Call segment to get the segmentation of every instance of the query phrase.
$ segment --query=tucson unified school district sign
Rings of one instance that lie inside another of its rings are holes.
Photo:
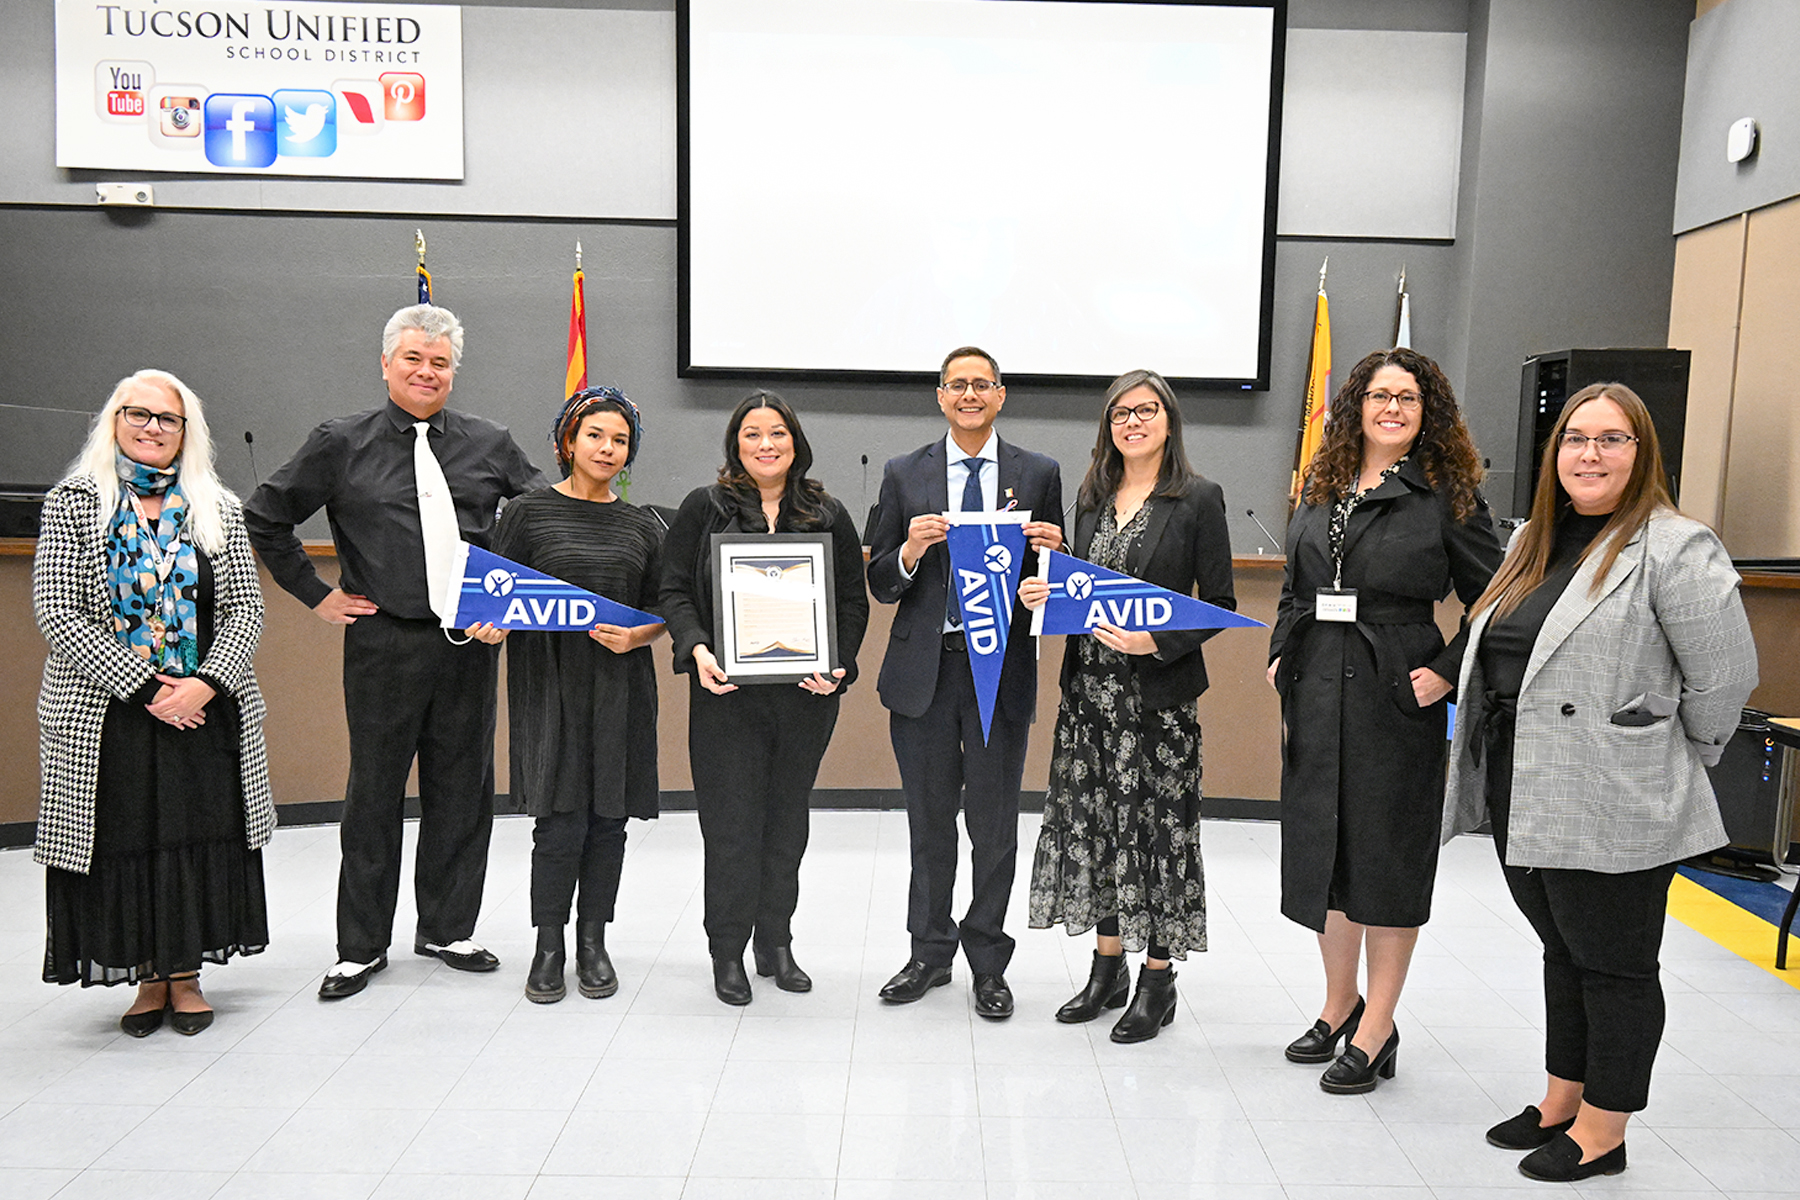
[[[56,164],[61,167],[131,170],[373,178],[462,179],[463,175],[462,11],[458,6],[282,2],[266,0],[56,0]]]

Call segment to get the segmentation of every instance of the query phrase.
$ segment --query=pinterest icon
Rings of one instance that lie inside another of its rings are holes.
[[[389,121],[417,121],[423,119],[425,112],[425,81],[422,75],[414,73],[389,72],[379,76],[385,98],[385,118]]]

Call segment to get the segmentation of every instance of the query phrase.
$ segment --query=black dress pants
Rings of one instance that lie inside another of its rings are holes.
[[[573,902],[581,922],[612,922],[625,854],[627,817],[603,817],[585,809],[539,816],[534,823],[530,891],[531,917],[533,927],[560,927],[567,924]]]
[[[1658,961],[1674,863],[1614,875],[1589,870],[1509,867],[1505,860],[1512,768],[1511,736],[1489,741],[1488,798],[1496,847],[1511,895],[1543,943],[1546,1035],[1545,1069],[1555,1077],[1584,1084],[1583,1100],[1599,1109],[1635,1113],[1647,1106],[1650,1079],[1666,1016]]]
[[[1002,928],[1016,868],[1020,790],[1030,722],[1013,720],[997,707],[984,745],[971,669],[966,653],[946,650],[940,662],[936,690],[926,713],[916,718],[890,713],[890,733],[907,803],[911,853],[908,923],[913,958],[933,966],[950,966],[960,944],[975,974],[1003,974],[1015,944]],[[951,913],[960,838],[955,818],[961,809],[970,840],[972,898],[960,924]]]
[[[338,956],[343,961],[368,962],[387,950],[392,936],[400,872],[406,782],[415,756],[418,762],[421,817],[415,863],[416,939],[443,945],[471,937],[480,911],[493,817],[497,646],[450,643],[436,621],[406,620],[377,613],[345,627],[344,688],[349,735],[350,768],[340,832],[342,852],[338,897]]]
[[[716,696],[691,679],[689,719],[690,760],[704,849],[704,924],[713,958],[740,958],[752,938],[767,949],[791,944],[791,920],[799,895],[798,869],[808,840],[810,795],[839,713],[840,695],[819,696],[790,683],[747,686]]]

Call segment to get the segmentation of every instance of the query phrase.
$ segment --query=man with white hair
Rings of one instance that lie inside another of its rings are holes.
[[[457,538],[484,544],[502,501],[545,483],[503,425],[445,408],[464,345],[464,331],[450,310],[417,304],[397,311],[384,329],[381,362],[389,399],[378,408],[321,423],[296,455],[255,491],[243,507],[251,540],[276,582],[327,622],[344,626],[344,685],[351,758],[340,832],[342,854],[337,909],[337,962],[321,982],[321,1000],[357,994],[388,961],[401,864],[405,787],[413,759],[418,759],[421,816],[415,864],[416,951],[463,971],[493,971],[499,959],[471,940],[482,898],[493,811],[497,647],[448,636],[438,620],[449,553]],[[324,508],[340,561],[337,587],[320,579],[294,528]]]

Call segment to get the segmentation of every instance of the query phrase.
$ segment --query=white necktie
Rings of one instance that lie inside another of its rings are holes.
[[[414,450],[415,476],[430,606],[441,617],[456,545],[460,539],[454,505],[444,473],[428,442],[429,422],[420,421],[413,423],[416,436]]]

